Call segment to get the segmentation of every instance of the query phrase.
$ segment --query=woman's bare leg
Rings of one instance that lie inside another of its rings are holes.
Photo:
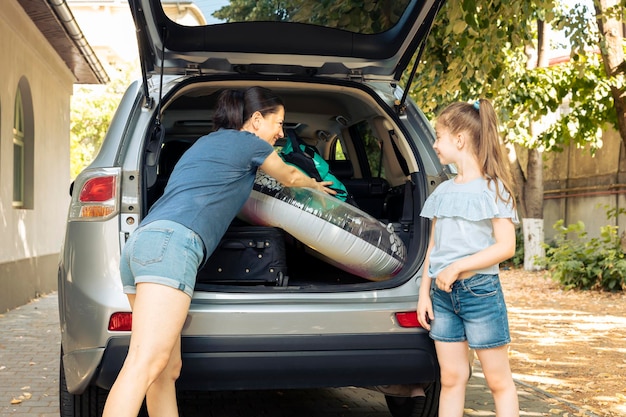
[[[168,366],[174,366],[170,359],[175,352],[180,361],[180,334],[187,316],[191,298],[182,291],[164,285],[149,283],[138,283],[136,294],[131,302],[133,310],[133,325],[128,355],[118,377],[111,390],[104,409],[103,417],[136,417],[148,390]],[[174,416],[178,415],[175,394],[165,398],[167,410],[176,410]]]
[[[146,396],[146,401],[149,417],[166,417],[177,416],[178,412],[176,396],[176,388],[175,383],[179,376],[182,367],[181,352],[181,342],[179,337],[178,342],[174,347],[170,356],[170,360],[164,370],[148,389]]]

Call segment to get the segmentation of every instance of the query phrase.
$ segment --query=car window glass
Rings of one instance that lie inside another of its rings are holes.
[[[293,22],[311,24],[350,31],[369,34],[380,33],[392,28],[400,19],[410,0],[388,0],[373,2],[367,2],[367,6],[363,7],[361,2],[334,2],[330,4],[316,0],[291,0],[280,2],[269,0],[260,1],[244,0],[194,0],[187,2],[168,0],[160,0],[164,13],[173,21],[184,26],[198,26],[237,22],[254,21],[274,21]]]
[[[332,154],[330,159],[335,160],[347,160],[350,158],[348,158],[346,153],[343,148],[341,141],[337,138],[334,142],[332,148]]]

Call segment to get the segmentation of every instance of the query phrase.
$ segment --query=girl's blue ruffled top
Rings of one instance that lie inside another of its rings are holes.
[[[492,219],[497,218],[510,218],[515,225],[519,223],[517,213],[513,207],[512,199],[508,202],[509,194],[500,182],[490,181],[484,178],[478,178],[467,183],[458,184],[452,179],[439,185],[426,201],[420,215],[431,219],[436,218],[435,228],[434,245],[430,255],[429,276],[434,278],[447,266],[458,259],[471,255],[495,243],[493,234]],[[499,265],[495,265],[475,273],[498,274]],[[500,188],[500,198],[496,199],[495,186]]]

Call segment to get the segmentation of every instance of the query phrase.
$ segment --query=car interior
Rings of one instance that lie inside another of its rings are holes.
[[[310,84],[303,86],[292,83],[276,83],[269,86],[285,101],[286,113],[284,127],[286,136],[275,144],[275,149],[279,152],[289,135],[295,135],[307,144],[313,146],[329,165],[330,172],[344,184],[356,207],[385,224],[391,224],[408,249],[410,248],[416,211],[414,183],[410,175],[419,169],[411,147],[401,136],[391,117],[376,99],[363,90],[330,85],[311,88]],[[194,83],[184,87],[166,97],[161,112],[162,142],[154,164],[146,164],[156,172],[145,176],[145,212],[159,198],[178,159],[198,138],[213,131],[211,114],[223,85]],[[289,278],[287,286],[291,288],[318,288],[333,285],[365,285],[373,283],[360,277],[354,276],[308,254],[305,246],[285,232]],[[232,224],[242,224],[237,217]],[[222,285],[233,285],[232,280]]]

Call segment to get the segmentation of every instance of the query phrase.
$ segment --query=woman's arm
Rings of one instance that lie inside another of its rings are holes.
[[[260,167],[263,171],[277,180],[284,186],[289,187],[304,187],[313,188],[333,195],[337,192],[327,187],[334,183],[331,181],[326,181],[318,182],[314,179],[309,177],[293,166],[286,164],[276,152],[272,152]]]

